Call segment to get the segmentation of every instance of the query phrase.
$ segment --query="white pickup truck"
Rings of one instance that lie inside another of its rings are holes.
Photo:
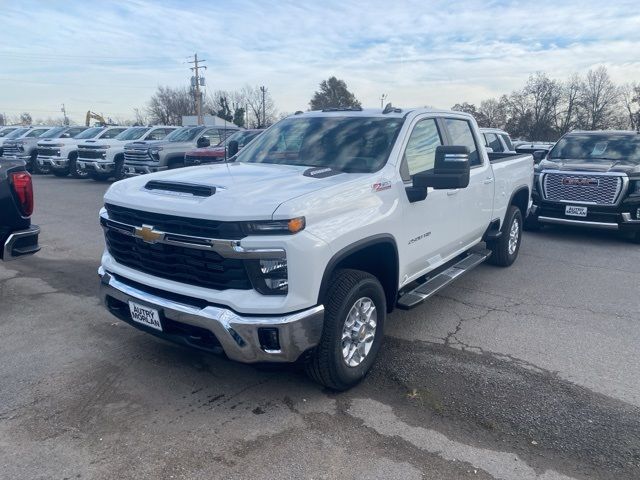
[[[492,161],[474,119],[465,113],[424,109],[402,110],[389,106],[383,110],[315,111],[293,115],[275,124],[228,162],[134,177],[111,185],[99,216],[107,242],[99,270],[102,300],[110,312],[129,324],[160,337],[208,351],[223,352],[231,359],[243,362],[304,362],[311,378],[335,390],[347,389],[362,379],[372,365],[381,344],[386,317],[395,307],[412,308],[486,259],[499,266],[511,265],[519,253],[523,219],[530,205],[533,165],[532,156],[500,154]]]

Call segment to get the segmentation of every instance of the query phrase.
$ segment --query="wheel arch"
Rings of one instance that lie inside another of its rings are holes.
[[[329,261],[324,271],[317,302],[321,303],[323,298],[327,291],[331,277],[336,270],[342,268],[349,268],[364,271],[373,275],[379,280],[384,290],[387,303],[387,311],[390,312],[394,309],[397,297],[399,273],[399,260],[397,244],[394,237],[389,234],[379,234],[358,241],[344,248],[335,254]]]
[[[522,214],[523,219],[526,218],[529,204],[530,194],[529,187],[525,186],[521,186],[514,191],[511,196],[508,206],[514,205],[519,208]]]

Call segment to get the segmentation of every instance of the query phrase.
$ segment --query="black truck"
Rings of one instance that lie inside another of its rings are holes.
[[[640,243],[640,133],[628,131],[575,131],[563,136],[540,163],[536,165],[532,195],[533,204],[525,224],[526,229],[536,229],[545,224],[579,226],[613,230],[632,235],[636,241]]]
[[[37,252],[40,248],[38,243],[39,227],[30,223],[34,205],[32,178],[26,170],[24,162],[19,160],[10,160],[0,157],[0,259],[6,261]]]

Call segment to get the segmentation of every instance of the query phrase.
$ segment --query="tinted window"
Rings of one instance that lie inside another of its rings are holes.
[[[242,148],[262,132],[258,131],[238,131],[227,137],[222,143],[226,146],[230,141],[234,141],[238,142],[239,148]]]
[[[136,140],[142,137],[150,128],[144,127],[133,127],[124,131],[117,135],[116,139],[124,141],[132,140]]]
[[[404,120],[399,118],[361,117],[295,117],[284,119],[263,133],[238,154],[237,160],[243,162],[271,163],[317,167],[326,167],[349,172],[372,172],[378,170],[384,166]]]
[[[49,130],[48,128],[43,128],[39,129],[34,129],[25,136],[25,138],[31,138],[38,137]]]
[[[71,127],[73,128],[69,128],[65,133],[69,137],[74,137],[88,128],[86,127]]]
[[[203,131],[205,127],[199,126],[194,127],[183,127],[171,133],[164,139],[171,142],[185,142],[194,140]]]
[[[434,166],[436,148],[442,144],[441,138],[438,131],[435,120],[431,119],[426,119],[417,123],[412,132],[406,147],[403,160],[406,164],[409,176],[413,176],[416,173],[431,170]],[[403,174],[403,179],[408,180],[408,178],[404,178],[407,174]]]
[[[93,127],[85,130],[80,133],[74,137],[72,138],[79,139],[88,139],[93,138],[98,135],[98,134],[104,130],[102,127]]]
[[[513,151],[514,149],[514,147],[509,136],[504,134],[501,134],[500,136],[503,140],[508,150]]]
[[[554,147],[549,154],[549,159],[578,159],[582,161],[597,160],[604,159],[614,161],[629,161],[635,163],[640,163],[640,135],[627,136],[619,135],[597,134],[585,135],[575,134],[563,137]]]
[[[486,145],[491,148],[492,148],[493,152],[503,152],[502,144],[501,144],[500,140],[496,134],[490,133],[485,133],[484,136],[486,141]]]
[[[66,131],[67,127],[55,127],[53,128],[48,130],[40,136],[40,138],[47,139],[57,138],[60,134]]]
[[[100,137],[98,138],[105,139],[109,139],[114,138],[127,129],[125,128],[113,128],[115,129],[110,129],[106,130],[104,134],[100,135]]]
[[[150,133],[146,136],[145,140],[161,140],[165,138],[168,132],[164,129],[156,129],[149,132]]]
[[[0,131],[0,138],[5,137],[9,136],[8,135],[16,130],[16,128],[7,128]]]
[[[477,147],[473,136],[471,126],[469,122],[465,120],[453,119],[445,119],[445,121],[449,135],[451,138],[452,145],[457,146],[467,146],[470,152],[469,161],[471,166],[480,165],[481,162]]]

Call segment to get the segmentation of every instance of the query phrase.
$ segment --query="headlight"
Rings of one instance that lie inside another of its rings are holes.
[[[158,154],[159,151],[163,150],[163,147],[153,147],[148,150],[150,154],[155,155],[153,154]]]
[[[288,278],[287,259],[269,259],[247,260],[247,268],[253,287],[260,293],[266,295],[285,295],[288,291]]]
[[[640,194],[640,180],[636,180],[632,182],[630,191],[631,191],[632,194]]]
[[[296,217],[296,218],[284,220],[264,221],[247,222],[245,225],[245,232],[248,234],[263,234],[261,235],[270,234],[294,234],[303,230],[306,224],[305,217]]]

